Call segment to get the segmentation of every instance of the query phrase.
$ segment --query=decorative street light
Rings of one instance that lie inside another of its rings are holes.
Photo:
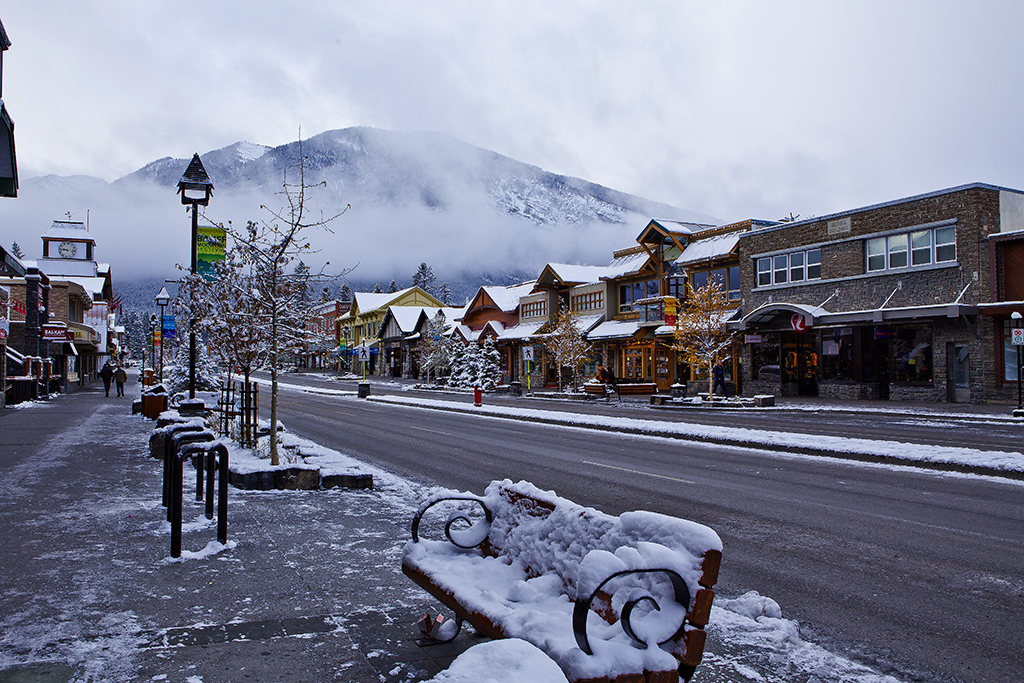
[[[163,379],[162,373],[164,364],[163,357],[163,351],[165,340],[163,336],[164,320],[165,322],[164,309],[169,303],[171,298],[165,287],[162,287],[155,299],[157,304],[160,308],[161,313],[160,316],[161,341],[160,350],[160,363],[158,376],[161,383]]]
[[[1024,321],[1021,313],[1016,311],[1011,314],[1011,327],[1012,341],[1016,348],[1017,370],[1016,376],[1017,380],[1018,406],[1014,416],[1024,416],[1024,400],[1022,400],[1022,384],[1024,384],[1024,377],[1022,377],[1022,356],[1024,356]]]
[[[183,205],[191,205],[192,220],[191,241],[191,272],[194,276],[197,272],[198,212],[198,205],[207,206],[214,188],[197,152],[178,183],[178,191],[181,195],[181,201]],[[195,399],[196,351],[195,319],[190,321],[189,382],[189,399]]]

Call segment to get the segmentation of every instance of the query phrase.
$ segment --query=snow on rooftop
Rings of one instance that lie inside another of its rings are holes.
[[[482,288],[497,306],[504,312],[509,312],[513,311],[518,307],[520,298],[529,294],[535,286],[535,282],[521,284],[504,287],[486,286]]]
[[[372,292],[358,292],[353,294],[353,301],[357,302],[359,311],[364,313],[370,311],[386,307],[389,303],[397,299],[410,291],[414,287],[411,287],[395,292],[380,293]]]
[[[689,243],[680,256],[674,262],[679,265],[686,265],[728,256],[735,251],[740,237],[740,233],[731,233],[702,239],[694,240]]]

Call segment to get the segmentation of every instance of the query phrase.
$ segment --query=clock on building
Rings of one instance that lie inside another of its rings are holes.
[[[77,253],[78,248],[76,242],[66,241],[60,243],[58,246],[58,252],[61,257],[66,258],[73,258]]]

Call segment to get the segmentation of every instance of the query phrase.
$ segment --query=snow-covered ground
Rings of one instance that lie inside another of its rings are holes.
[[[198,630],[214,627],[229,614],[232,624],[267,618],[258,595],[251,595],[239,578],[250,564],[273,565],[275,586],[295,593],[296,614],[326,614],[378,669],[381,682],[422,680],[431,674],[408,660],[409,640],[428,596],[400,574],[399,561],[413,511],[430,492],[419,485],[314,444],[305,444],[322,464],[345,469],[356,466],[375,475],[374,491],[231,491],[229,541],[225,547],[213,541],[212,524],[195,512],[185,531],[185,552],[180,562],[168,561],[168,527],[160,504],[159,464],[146,456],[150,422],[104,408],[80,427],[62,434],[0,482],[0,494],[6,502],[5,522],[10,533],[27,534],[45,525],[51,540],[28,546],[43,570],[32,585],[4,585],[0,603],[0,669],[45,665],[75,681],[161,680],[213,683],[213,662],[182,657],[196,648],[161,648],[152,644],[177,629]],[[790,681],[797,683],[889,683],[895,681],[812,642],[773,599],[750,592],[738,595],[718,594],[709,627],[708,646],[696,680],[717,682]],[[470,650],[436,682],[558,680],[542,656],[517,644],[487,645]],[[40,479],[50,468],[73,467],[78,445],[99,442],[124,459],[108,479],[67,483],[46,493],[53,510],[44,516],[19,515],[14,511],[37,495]],[[407,636],[369,642],[364,617],[370,613],[381,615],[378,622],[409,622],[395,631]],[[52,538],[69,538],[89,551],[70,558]],[[166,589],[166,572],[179,572],[186,578],[176,590]],[[46,403],[21,409],[47,411]]]

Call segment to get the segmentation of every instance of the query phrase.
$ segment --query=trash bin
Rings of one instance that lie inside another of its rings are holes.
[[[365,398],[369,397],[370,393],[370,382],[360,382],[358,386],[358,398]]]
[[[687,394],[687,384],[676,383],[676,384],[671,385],[670,389],[671,397],[674,399],[681,398],[685,398]]]
[[[509,383],[509,394],[513,396],[522,396],[522,387],[520,381],[513,381]]]

